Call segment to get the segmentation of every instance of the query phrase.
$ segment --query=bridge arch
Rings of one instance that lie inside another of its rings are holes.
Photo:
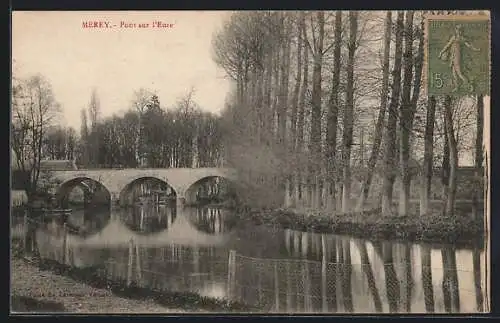
[[[133,205],[137,197],[141,198],[145,196],[147,192],[151,193],[152,191],[156,191],[160,195],[167,198],[167,202],[169,199],[176,200],[178,194],[177,189],[165,180],[156,176],[146,174],[144,175],[140,175],[130,179],[128,181],[123,188],[119,191],[119,199],[118,201],[120,206],[129,206]],[[143,184],[147,184],[145,183],[149,184],[145,190]],[[141,192],[136,191],[139,185]]]
[[[177,199],[177,207],[182,207],[184,204],[186,191],[191,192],[193,184],[198,183],[208,177],[222,177],[229,181],[234,180],[235,186],[240,190],[238,186],[238,172],[230,168],[178,168],[156,169],[135,169],[91,169],[55,171],[53,173],[55,178],[58,182],[77,181],[77,178],[87,178],[98,182],[105,186],[111,194],[111,199],[113,204],[120,204],[120,196],[126,186],[132,182],[140,178],[149,177],[156,178],[165,182],[175,191]]]
[[[56,198],[59,206],[65,207],[69,207],[69,195],[74,188],[78,186],[83,189],[84,199],[84,203],[89,201],[86,200],[89,198],[96,202],[99,202],[99,204],[110,204],[112,201],[112,195],[110,190],[101,182],[93,178],[84,176],[80,176],[69,179],[61,183],[58,187],[56,193]],[[96,193],[100,193],[97,196]]]
[[[215,194],[219,195],[221,193],[229,198],[236,198],[236,183],[230,176],[226,176],[222,174],[213,173],[215,174],[208,174],[197,179],[193,182],[187,185],[184,193],[185,203],[189,205],[198,202],[198,197],[202,194],[209,194],[207,195]],[[215,187],[216,192],[212,191]],[[223,192],[219,192],[222,188]]]

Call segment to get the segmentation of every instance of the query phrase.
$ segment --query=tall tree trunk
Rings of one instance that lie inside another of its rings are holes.
[[[268,55],[266,62],[264,77],[264,90],[263,107],[264,105],[262,122],[261,141],[266,145],[270,145],[270,130],[272,125],[271,121],[272,91],[273,65],[273,59],[272,55]]]
[[[411,180],[409,168],[410,148],[410,137],[412,121],[411,104],[411,86],[413,75],[413,54],[412,50],[413,46],[413,11],[406,11],[405,42],[405,51],[403,57],[403,65],[404,75],[400,111],[400,147],[399,152],[401,176],[401,186],[399,204],[399,214],[403,216],[408,215],[409,207],[410,190]]]
[[[342,160],[343,173],[342,206],[342,213],[348,213],[351,209],[351,203],[350,199],[351,191],[351,169],[350,167],[351,151],[353,140],[354,89],[354,70],[355,58],[358,23],[358,12],[354,11],[349,11],[349,34],[348,51],[347,74],[346,99],[343,121]]]
[[[421,175],[420,208],[420,215],[422,216],[427,215],[429,208],[429,204],[431,192],[431,185],[433,173],[433,156],[434,134],[435,115],[436,105],[436,100],[434,96],[430,96],[428,100],[424,141],[424,158]]]
[[[249,90],[247,94],[248,109],[250,110],[248,114],[249,118],[247,121],[248,126],[248,130],[247,139],[250,144],[254,144],[256,142],[258,113],[257,108],[257,92],[258,80],[257,71],[256,67],[252,67],[252,70],[250,74],[249,86]]]
[[[424,56],[424,27],[425,20],[422,18],[420,29],[418,29],[414,36],[418,36],[419,42],[414,64],[414,72],[413,91],[411,101],[410,118],[410,129],[413,129],[414,116],[416,112],[418,100],[420,95],[420,91],[422,83],[422,76]]]
[[[327,120],[327,136],[326,140],[327,147],[326,151],[327,173],[328,185],[331,192],[327,205],[335,209],[336,191],[335,184],[338,178],[335,165],[336,165],[337,133],[338,124],[339,104],[340,67],[342,35],[342,11],[337,11],[335,15],[334,49],[333,60],[332,86],[331,87],[328,105],[329,105]]]
[[[308,87],[309,65],[309,49],[306,45],[304,48],[303,65],[303,77],[300,91],[298,107],[297,131],[296,154],[298,160],[296,180],[297,194],[302,203],[306,195],[306,190],[304,190],[304,180],[305,176],[302,174],[305,169],[303,163],[302,164],[305,145],[304,142],[305,113],[306,97]],[[300,16],[301,36],[303,40],[306,39],[305,13],[301,11]]]
[[[284,20],[283,51],[283,55],[281,69],[281,79],[280,90],[281,94],[280,99],[280,110],[278,116],[279,138],[281,139],[280,150],[283,154],[281,159],[282,165],[281,170],[282,172],[280,182],[285,185],[285,205],[289,207],[291,181],[291,177],[288,169],[290,153],[288,155],[288,146],[290,144],[286,137],[287,120],[288,110],[289,83],[291,47],[289,37],[290,38],[287,17],[285,14]]]
[[[297,121],[298,117],[300,88],[302,77],[302,54],[303,42],[302,27],[299,21],[297,25],[297,49],[296,47],[297,54],[296,59],[297,57],[296,65],[297,71],[296,78],[291,105],[292,106],[291,117],[291,138],[292,142],[291,146],[291,150],[294,151],[297,149],[297,130],[298,126]]]
[[[257,68],[258,74],[257,80],[256,107],[257,118],[256,123],[256,140],[258,145],[262,144],[263,123],[263,119],[265,118],[263,105],[264,101],[264,91],[263,85],[265,81],[265,77],[264,75],[265,71],[261,68]]]
[[[446,206],[448,198],[449,192],[449,188],[448,184],[450,175],[450,152],[449,143],[447,139],[446,130],[445,130],[444,140],[443,147],[443,154],[441,172],[442,196],[442,215],[446,217]],[[445,119],[446,117],[444,112],[443,115],[443,124],[446,128],[446,123]]]
[[[282,13],[282,31],[281,44],[280,49],[282,53],[282,57],[280,67],[280,89],[278,117],[278,122],[279,136],[278,134],[280,149],[286,150],[287,143],[286,136],[286,120],[288,105],[289,72],[290,58],[290,44],[288,28],[288,24],[286,15]]]
[[[302,26],[300,22],[297,25],[297,68],[296,81],[295,85],[292,99],[291,126],[291,138],[292,142],[289,144],[291,153],[292,153],[294,160],[294,172],[293,176],[294,198],[294,206],[296,206],[300,199],[300,177],[299,164],[297,159],[298,155],[297,153],[298,149],[297,144],[298,114],[299,108],[300,101],[299,103],[300,88],[302,77],[302,53],[303,43]]]
[[[298,109],[297,132],[297,142],[296,149],[299,153],[304,151],[304,137],[305,115],[306,96],[307,92],[308,86],[309,79],[308,81],[309,71],[308,69],[309,65],[309,48],[304,46],[303,69],[303,77],[301,89],[299,99]],[[302,34],[303,40],[306,36],[305,21],[305,15],[302,11],[301,16],[301,24]]]
[[[449,147],[450,156],[449,160],[450,164],[450,170],[448,184],[448,194],[446,202],[446,206],[445,211],[447,216],[453,215],[455,203],[456,193],[456,188],[457,184],[456,182],[458,163],[458,158],[457,143],[453,128],[452,105],[453,104],[451,96],[446,96],[444,105],[445,113],[445,129],[446,137]]]
[[[272,107],[271,128],[272,130],[274,146],[276,147],[276,143],[280,142],[278,126],[277,121],[277,117],[280,107],[279,108],[280,86],[280,69],[281,55],[280,46],[274,51],[274,71],[273,75],[274,79],[274,84],[272,85],[274,96],[273,94]],[[277,41],[281,42],[281,38]]]
[[[384,160],[385,175],[383,180],[382,205],[382,215],[386,216],[392,214],[393,189],[396,173],[395,169],[396,163],[396,143],[397,121],[398,115],[397,110],[399,101],[401,82],[401,70],[402,48],[403,26],[403,20],[404,14],[402,11],[398,11],[396,26],[395,56],[394,61],[392,90],[392,94],[388,112],[387,133],[387,139]]]
[[[362,184],[361,194],[357,206],[357,210],[362,210],[368,197],[370,188],[373,178],[375,168],[379,155],[383,132],[383,128],[387,106],[388,101],[389,79],[389,60],[391,37],[392,15],[391,11],[387,11],[385,23],[384,42],[384,51],[382,71],[383,76],[382,81],[382,87],[380,97],[380,106],[375,131],[373,144],[367,167],[367,174],[363,183]]]
[[[311,116],[311,126],[310,153],[312,158],[310,161],[310,167],[313,184],[313,189],[316,194],[312,205],[320,206],[319,176],[322,163],[321,148],[321,115],[322,109],[321,105],[322,87],[322,67],[324,39],[324,28],[325,20],[323,11],[317,11],[316,16],[319,29],[316,42],[314,43],[313,54],[312,96],[311,99],[312,103]]]
[[[322,74],[323,45],[324,31],[324,12],[322,11],[317,12],[317,17],[319,32],[317,41],[314,45],[313,60],[312,91],[312,95],[311,99],[312,103],[311,116],[311,130],[310,151],[314,158],[318,158],[321,150],[321,94],[322,88],[321,89]]]
[[[478,95],[477,100],[476,132],[475,153],[474,167],[475,167],[474,173],[474,177],[475,187],[472,200],[472,207],[473,215],[476,220],[479,220],[480,218],[479,204],[480,198],[484,193],[483,172],[483,138],[484,116],[484,104],[482,95]]]

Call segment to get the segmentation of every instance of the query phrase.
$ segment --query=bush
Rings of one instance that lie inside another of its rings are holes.
[[[482,245],[484,238],[484,219],[477,220],[462,212],[458,212],[453,216],[443,217],[438,210],[426,216],[416,216],[412,215],[404,217],[395,215],[387,216],[382,216],[381,209],[375,209],[362,212],[355,212],[348,214],[338,214],[334,216],[320,213],[310,214],[301,214],[285,209],[276,209],[274,210],[253,210],[245,214],[240,214],[240,218],[249,220],[258,225],[268,225],[302,231],[310,231],[320,233],[345,234],[356,236],[363,238],[369,237],[373,239],[394,239],[398,240],[449,243],[463,246]]]

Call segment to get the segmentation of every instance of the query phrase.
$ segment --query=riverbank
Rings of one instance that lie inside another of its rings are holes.
[[[166,313],[205,312],[244,312],[255,311],[256,309],[239,303],[217,298],[203,297],[198,294],[152,290],[134,285],[127,286],[126,282],[104,278],[102,267],[75,268],[50,260],[29,261],[21,257],[21,251],[15,248],[12,252],[11,265],[11,312],[61,312],[84,313]],[[14,246],[19,245],[13,242]]]
[[[484,243],[484,219],[473,219],[470,214],[458,213],[453,216],[443,217],[440,211],[436,210],[425,216],[416,215],[412,214],[404,217],[396,215],[382,216],[380,209],[346,214],[338,214],[334,216],[325,212],[302,212],[290,209],[276,209],[272,210],[252,210],[248,212],[237,212],[241,220],[250,220],[255,224],[277,226],[287,229],[320,233],[343,234],[374,240],[400,240],[416,242],[437,243],[446,243],[453,244],[458,247],[477,247],[482,248]]]
[[[95,288],[64,276],[58,275],[47,270],[40,269],[38,265],[18,257],[12,257],[11,262],[11,311],[16,313],[51,312],[94,313],[175,313],[186,312],[179,308],[160,306],[152,300],[134,300],[116,296],[110,291],[106,289]]]

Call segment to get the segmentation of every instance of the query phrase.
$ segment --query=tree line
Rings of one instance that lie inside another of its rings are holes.
[[[483,97],[427,97],[422,89],[424,54],[424,12],[410,11],[385,12],[363,11],[307,12],[265,11],[233,13],[213,39],[213,58],[233,81],[235,86],[227,102],[222,116],[231,135],[224,138],[227,163],[247,174],[248,182],[267,185],[297,207],[324,208],[344,213],[373,206],[380,207],[384,215],[393,214],[393,201],[398,198],[398,214],[409,215],[411,181],[418,178],[420,185],[420,214],[428,214],[432,179],[437,168],[441,170],[443,213],[452,214],[456,198],[458,161],[461,154],[475,155],[475,183],[481,183],[483,158]],[[475,198],[483,193],[478,188]]]
[[[203,111],[194,100],[194,90],[178,99],[174,106],[167,109],[161,106],[159,97],[149,90],[141,89],[135,92],[131,104],[131,108],[123,114],[102,118],[100,102],[96,89],[92,91],[88,107],[81,110],[81,126],[80,133],[70,127],[64,127],[59,119],[61,108],[55,97],[50,83],[41,75],[36,75],[23,79],[13,77],[11,139],[11,148],[13,152],[13,165],[23,177],[23,186],[27,194],[28,201],[32,201],[46,181],[41,166],[43,160],[73,160],[81,168],[147,167],[152,168],[185,167],[216,167],[222,164],[222,125],[218,116]]]
[[[221,125],[216,115],[202,111],[193,98],[193,90],[178,100],[174,107],[170,109],[161,108],[159,97],[151,91],[145,89],[141,89],[134,94],[133,107],[122,116],[114,116],[99,120],[100,108],[97,96],[94,91],[91,97],[89,109],[81,111],[82,119],[79,152],[77,162],[85,167],[97,167],[101,168],[118,167],[132,168],[137,167],[162,168],[177,167],[215,167],[220,164],[221,144]]]
[[[220,31],[214,35],[212,48],[215,61],[233,81],[234,89],[229,93],[221,117],[203,112],[193,99],[193,90],[178,100],[172,108],[164,109],[153,91],[140,89],[134,93],[130,108],[124,115],[102,118],[99,97],[95,89],[91,94],[88,107],[81,111],[81,128],[79,132],[56,125],[60,107],[47,80],[39,75],[24,79],[13,78],[11,145],[19,168],[30,174],[28,191],[34,192],[40,175],[40,160],[45,159],[74,159],[80,167],[205,167],[226,165],[239,169],[248,195],[266,189],[257,199],[272,197],[280,203],[291,198],[294,205],[348,212],[374,206],[381,207],[383,215],[392,213],[393,192],[400,191],[398,213],[408,215],[412,179],[420,179],[420,214],[428,214],[432,180],[438,168],[441,172],[442,192],[446,214],[452,213],[456,198],[458,161],[461,154],[474,152],[475,182],[480,183],[483,163],[483,97],[427,97],[422,90],[424,40],[423,30],[424,12],[406,11],[391,12],[357,11],[313,12],[247,11],[232,14]],[[473,197],[477,203],[482,192],[476,191]]]

